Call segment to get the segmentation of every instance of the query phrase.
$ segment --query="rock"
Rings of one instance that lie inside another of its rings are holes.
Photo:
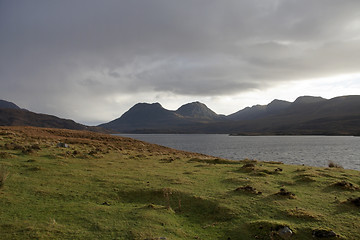
[[[328,238],[335,237],[337,236],[335,232],[331,230],[314,230],[312,234],[314,236],[312,237],[323,238]]]
[[[277,233],[278,233],[279,236],[283,239],[289,239],[293,234],[292,230],[288,227],[287,226],[280,228]]]
[[[65,148],[69,148],[69,145],[65,143],[64,143],[61,142],[57,144],[57,147]]]

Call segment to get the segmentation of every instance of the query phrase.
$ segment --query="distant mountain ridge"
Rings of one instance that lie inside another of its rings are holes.
[[[32,126],[37,127],[56,128],[76,130],[86,130],[98,132],[104,132],[104,130],[97,127],[92,127],[77,123],[73,120],[60,118],[55,116],[44,114],[35,113],[21,108],[15,104],[4,100],[0,100],[0,126]]]
[[[217,114],[203,103],[195,102],[185,104],[176,110],[168,110],[162,107],[160,103],[137,103],[120,117],[110,122],[102,124],[97,127],[86,126],[69,119],[64,119],[51,115],[35,113],[21,108],[15,104],[4,100],[0,100],[0,126],[29,126],[72,129],[76,130],[105,131],[131,133],[223,133],[237,135],[355,135],[360,136],[360,95],[351,95],[325,99],[320,97],[304,96],[297,98],[293,103],[276,99],[266,105],[256,105],[245,108],[227,116]]]
[[[273,114],[286,108],[290,106],[292,104],[289,102],[275,99],[270,103],[267,105],[256,105],[251,107],[247,107],[239,111],[228,116],[228,119],[235,120],[247,120],[254,119],[266,116],[267,115]]]
[[[332,98],[328,100],[320,97],[306,96],[299,97],[293,102],[289,102],[275,99],[267,105],[256,105],[248,107],[227,116],[219,115],[210,109],[203,103],[197,102],[186,104],[175,111],[164,109],[159,103],[153,104],[142,104],[140,109],[138,104],[133,107],[119,118],[107,123],[100,125],[101,127],[118,132],[149,133],[229,133],[244,135],[302,134],[343,135],[356,135],[360,133],[360,96],[357,95]]]

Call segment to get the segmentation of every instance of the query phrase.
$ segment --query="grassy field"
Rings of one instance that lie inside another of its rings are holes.
[[[167,148],[130,139],[88,132],[24,127],[0,127],[0,239],[225,239],[317,239],[321,234],[338,235],[326,239],[360,239],[360,172],[336,167],[327,168],[287,165],[276,162],[261,162],[252,160],[232,161]],[[281,233],[285,226],[294,232],[290,235]],[[59,143],[67,143],[68,147],[58,146]]]

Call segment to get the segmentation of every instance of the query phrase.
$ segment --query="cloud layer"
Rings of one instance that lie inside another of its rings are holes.
[[[11,100],[32,110],[74,118],[79,121],[103,121],[119,115],[136,102],[175,99],[213,98],[269,89],[290,81],[297,81],[359,72],[360,53],[360,0],[229,0],[225,1],[213,0],[127,0],[115,1],[79,0],[49,1],[45,0],[21,1],[3,0],[0,4],[0,98]]]

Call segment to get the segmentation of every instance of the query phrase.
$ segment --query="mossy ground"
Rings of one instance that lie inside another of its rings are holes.
[[[281,239],[277,232],[278,226],[287,226],[295,232],[291,239],[313,239],[312,232],[317,229],[333,230],[340,239],[360,239],[360,208],[347,200],[360,197],[360,172],[335,168],[322,168],[286,165],[276,162],[261,162],[246,160],[237,162],[191,153],[171,149],[130,139],[86,132],[24,127],[1,127],[0,132],[0,175],[6,176],[0,189],[0,239],[233,239]],[[69,143],[69,148],[56,147],[59,142]],[[283,190],[294,195],[280,194]]]

